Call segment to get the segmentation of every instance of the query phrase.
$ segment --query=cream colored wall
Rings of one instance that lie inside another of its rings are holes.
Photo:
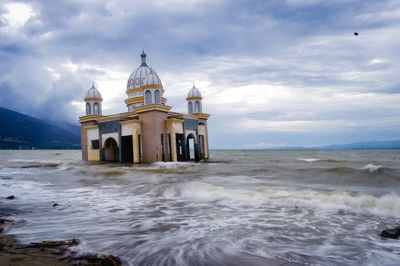
[[[141,135],[141,122],[137,120],[133,120],[135,121],[127,121],[121,122],[121,135],[123,136],[127,136],[132,135],[133,151],[134,164],[135,163],[140,163],[140,158],[142,157],[139,153],[139,148],[138,135]]]
[[[92,149],[92,140],[98,140],[99,138],[99,132],[98,127],[87,128],[87,143],[88,157],[88,161],[99,161],[100,159],[99,149]]]
[[[185,141],[187,140],[187,136],[191,134],[194,136],[194,142],[196,145],[198,141],[197,140],[196,131],[194,130],[185,130],[185,137],[186,137]]]
[[[114,133],[105,133],[101,135],[102,147],[104,147],[105,143],[106,140],[111,137],[112,138],[117,142],[118,147],[120,147],[119,139],[118,137],[118,133],[116,132],[112,132]]]
[[[183,123],[179,122],[176,122],[176,121],[172,123],[172,129],[174,133],[183,134]]]
[[[172,161],[176,162],[177,161],[176,144],[176,134],[183,134],[183,121],[178,119],[168,119],[166,120],[167,128],[167,134],[170,134],[171,138],[171,149]]]

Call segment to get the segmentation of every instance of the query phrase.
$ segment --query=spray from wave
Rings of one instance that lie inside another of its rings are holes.
[[[170,197],[182,197],[203,202],[217,202],[220,204],[232,207],[237,206],[261,206],[267,204],[271,204],[279,206],[300,206],[327,209],[346,209],[363,212],[382,213],[393,215],[400,215],[400,196],[395,193],[385,194],[381,196],[345,191],[332,191],[312,190],[308,189],[304,190],[289,190],[281,187],[267,188],[255,188],[251,187],[243,188],[232,188],[210,184],[208,183],[195,181],[186,183],[179,186],[179,189],[166,190],[163,196]]]
[[[383,169],[383,166],[381,165],[368,164],[366,165],[360,169],[365,170],[366,170],[371,173],[374,173],[379,171]]]

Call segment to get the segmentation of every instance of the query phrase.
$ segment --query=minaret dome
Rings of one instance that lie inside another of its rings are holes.
[[[189,90],[188,95],[186,99],[188,102],[188,112],[189,114],[196,113],[201,113],[202,111],[202,97],[200,91],[196,88],[194,84],[193,83],[193,87]]]
[[[87,92],[85,96],[84,100],[86,103],[86,115],[102,115],[102,103],[103,99],[98,89],[97,90],[97,86],[96,82],[93,82],[91,87]]]

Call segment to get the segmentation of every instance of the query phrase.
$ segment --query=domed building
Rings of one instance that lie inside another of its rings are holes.
[[[80,117],[82,141],[82,159],[88,161],[110,161],[140,163],[149,163],[159,161],[183,161],[208,159],[209,155],[207,121],[210,115],[202,112],[202,97],[200,91],[194,86],[190,89],[186,99],[188,103],[188,115],[171,111],[172,107],[166,105],[167,100],[164,96],[165,91],[160,78],[154,69],[148,66],[146,60],[147,56],[143,51],[141,55],[141,65],[133,71],[127,82],[126,91],[127,97],[125,101],[128,111],[124,113],[102,116],[102,98],[95,81],[83,99],[86,103],[86,115]]]
[[[128,95],[128,99],[125,102],[128,108],[128,111],[134,111],[136,107],[141,106],[145,104],[165,104],[166,99],[162,97],[164,93],[164,91],[161,80],[155,71],[147,65],[146,60],[147,55],[142,51],[141,57],[142,63],[138,68],[133,71],[128,80],[127,85],[126,94]]]

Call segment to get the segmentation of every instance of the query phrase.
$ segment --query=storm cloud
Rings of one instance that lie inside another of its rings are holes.
[[[128,110],[124,104],[126,83],[130,73],[139,65],[142,48],[148,55],[148,64],[156,70],[163,82],[167,104],[173,106],[173,111],[186,112],[186,94],[194,82],[203,94],[203,111],[212,114],[209,121],[210,148],[255,148],[305,145],[310,146],[368,140],[398,138],[400,127],[400,55],[398,51],[400,40],[400,1],[322,1],[318,0],[256,1],[179,1],[148,0],[144,1],[5,1],[0,3],[0,106],[41,118],[63,120],[75,123],[84,112],[83,97],[93,81],[97,82],[104,99],[103,105],[104,115]]]

